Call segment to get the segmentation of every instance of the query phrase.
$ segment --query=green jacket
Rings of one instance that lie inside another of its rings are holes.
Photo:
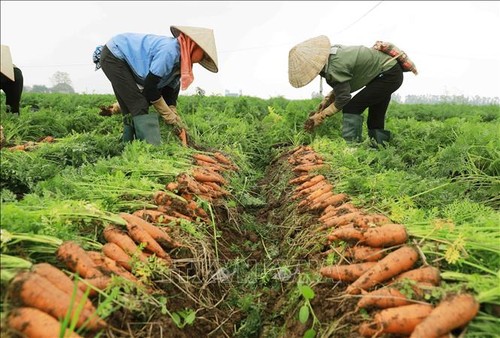
[[[374,49],[362,46],[355,46],[333,45],[327,64],[320,74],[333,89],[335,94],[335,106],[340,110],[350,99],[350,93],[357,91],[365,86],[383,72],[388,70],[398,63],[396,60],[391,60],[390,56]]]

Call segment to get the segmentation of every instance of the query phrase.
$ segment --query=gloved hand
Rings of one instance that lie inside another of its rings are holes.
[[[306,131],[310,132],[316,127],[322,123],[326,117],[333,115],[338,112],[339,112],[339,108],[338,110],[333,103],[321,111],[311,115],[305,123],[304,128]]]
[[[116,102],[114,103],[109,107],[113,115],[114,114],[119,114],[121,113],[121,109],[119,104],[120,103]]]
[[[331,105],[335,100],[335,96],[333,90],[332,90],[323,98],[317,109],[318,113],[319,112],[323,110],[327,107]]]
[[[166,123],[172,125],[177,126],[182,128],[182,122],[178,114],[177,115],[176,109],[172,110],[172,108],[168,106],[162,96],[157,100],[152,102],[153,105],[156,110],[162,117]]]

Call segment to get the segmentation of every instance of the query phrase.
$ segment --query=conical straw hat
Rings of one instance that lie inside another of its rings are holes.
[[[11,80],[15,81],[14,71],[14,67],[12,61],[11,55],[9,47],[5,45],[1,45],[1,73]]]
[[[292,86],[296,88],[303,87],[312,81],[319,73],[326,63],[329,55],[331,46],[328,37],[322,35],[317,37],[307,40],[297,45],[290,50],[289,55],[289,81]]]
[[[208,70],[217,74],[218,70],[218,61],[216,48],[214,35],[212,29],[184,26],[171,26],[170,28],[172,33],[174,37],[178,37],[182,33],[183,33],[193,40],[205,53],[205,57],[199,63]]]

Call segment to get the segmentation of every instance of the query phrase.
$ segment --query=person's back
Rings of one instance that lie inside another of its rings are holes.
[[[6,100],[7,112],[19,114],[20,110],[20,102],[23,89],[23,75],[21,69],[17,67],[12,63],[12,59],[9,46],[1,45],[1,74],[0,89],[3,90],[6,96]]]

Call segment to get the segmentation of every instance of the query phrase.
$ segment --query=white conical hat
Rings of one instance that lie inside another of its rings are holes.
[[[9,47],[5,45],[1,45],[1,73],[11,80],[15,81],[14,71],[14,67],[12,61],[12,59]]]
[[[319,73],[326,63],[329,55],[331,46],[328,37],[322,35],[317,37],[309,39],[297,45],[290,50],[289,55],[289,81],[292,86],[297,88],[305,86],[313,80]]]
[[[212,29],[202,28],[198,27],[182,26],[171,26],[170,28],[172,33],[174,37],[178,37],[182,33],[183,33],[193,40],[205,53],[204,58],[200,62],[201,65],[210,71],[216,73],[218,72],[218,61],[216,48],[214,35]]]

